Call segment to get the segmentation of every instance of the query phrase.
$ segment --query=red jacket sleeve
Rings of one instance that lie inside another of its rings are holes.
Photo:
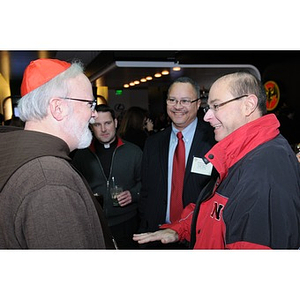
[[[185,240],[190,241],[191,233],[191,226],[193,214],[195,206],[195,203],[191,203],[185,207],[181,214],[181,215],[180,219],[170,224],[164,224],[160,226],[160,229],[171,229],[177,232],[180,241],[181,241]]]

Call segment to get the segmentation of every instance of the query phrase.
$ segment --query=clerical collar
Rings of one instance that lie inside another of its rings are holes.
[[[96,139],[96,145],[100,148],[104,149],[108,149],[112,148],[114,149],[117,145],[117,138],[111,143],[104,143],[98,142],[100,141]]]

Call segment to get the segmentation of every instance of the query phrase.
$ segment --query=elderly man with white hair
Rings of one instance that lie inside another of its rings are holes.
[[[93,96],[91,83],[84,74],[82,64],[78,62],[70,63],[54,59],[39,59],[31,62],[25,70],[21,87],[21,98],[18,105],[21,120],[25,122],[25,129],[1,133],[0,176],[0,248],[11,249],[15,248],[28,249],[99,249],[114,248],[112,238],[110,234],[102,211],[84,179],[70,164],[69,153],[75,149],[88,147],[93,137],[88,127],[97,115],[95,110],[96,101]]]

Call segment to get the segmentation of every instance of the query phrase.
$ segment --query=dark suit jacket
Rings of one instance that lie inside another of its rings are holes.
[[[168,158],[170,138],[172,127],[170,126],[163,131],[150,136],[146,141],[143,154],[142,171],[142,179],[141,198],[139,208],[141,220],[140,232],[152,231],[156,231],[160,225],[165,223],[166,212],[167,208],[167,191],[168,169]],[[183,203],[184,207],[191,202],[195,203],[202,188],[206,185],[210,178],[210,176],[192,173],[191,169],[194,157],[203,157],[211,148],[215,143],[213,131],[212,127],[207,123],[199,119],[189,154],[187,162],[184,180]]]

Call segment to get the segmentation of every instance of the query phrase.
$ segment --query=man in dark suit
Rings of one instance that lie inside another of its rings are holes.
[[[197,83],[187,77],[182,77],[174,81],[169,88],[166,102],[168,115],[172,121],[172,124],[164,130],[149,137],[146,142],[144,149],[142,167],[142,180],[141,199],[139,208],[141,220],[140,232],[154,231],[158,230],[159,226],[162,224],[171,222],[171,204],[173,157],[178,142],[176,134],[180,131],[183,135],[183,139],[185,148],[185,167],[183,183],[183,188],[180,206],[183,208],[191,202],[195,203],[202,189],[209,182],[211,171],[205,160],[203,160],[204,156],[215,143],[213,132],[211,127],[201,119],[197,117],[198,111],[201,104],[200,95],[200,89]],[[161,248],[164,246],[158,242],[151,245],[147,244],[147,248]],[[183,246],[178,244],[175,248]],[[181,175],[177,173],[176,176]]]

